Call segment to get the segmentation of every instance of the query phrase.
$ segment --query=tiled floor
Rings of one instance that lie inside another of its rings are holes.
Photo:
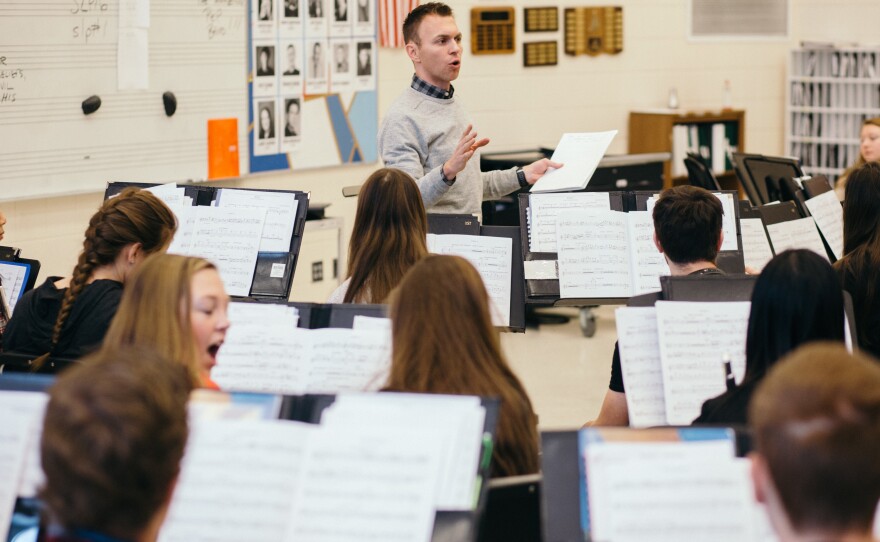
[[[553,325],[542,325],[537,329],[529,327],[525,334],[502,333],[502,345],[510,363],[528,391],[539,418],[540,430],[577,428],[596,417],[608,386],[611,358],[616,338],[614,307],[607,306],[594,309],[597,327],[595,335],[590,338],[583,337],[578,320],[578,309],[571,308],[547,310],[551,312],[571,316],[569,323]]]

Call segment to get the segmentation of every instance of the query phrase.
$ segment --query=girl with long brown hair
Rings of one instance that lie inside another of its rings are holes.
[[[414,180],[405,173],[396,169],[384,168],[373,173],[363,185],[358,196],[358,203],[354,225],[350,241],[348,262],[349,270],[348,278],[327,300],[331,303],[384,303],[392,289],[399,283],[411,266],[426,255],[427,218],[419,189]]]
[[[456,256],[429,255],[412,267],[391,297],[390,310],[393,338],[392,365],[385,390],[392,391],[471,395],[497,397],[502,400],[491,467],[492,476],[511,476],[538,472],[538,450],[537,419],[526,391],[507,363],[502,353],[498,331],[493,327],[490,314],[488,293],[478,272],[467,260]]]
[[[123,295],[119,308],[105,339],[103,348],[122,350],[129,346],[148,346],[168,359],[183,364],[189,369],[194,385],[217,389],[210,377],[210,371],[216,363],[216,356],[224,340],[229,324],[227,314],[229,299],[217,269],[213,264],[201,258],[159,253],[147,259],[135,274]]]
[[[841,174],[836,181],[835,186],[835,190],[839,199],[843,200],[845,193],[847,181],[854,171],[867,163],[876,162],[880,162],[880,117],[875,117],[864,120],[861,127],[859,137],[859,156],[855,163]]]
[[[148,255],[166,249],[176,231],[176,221],[173,212],[151,192],[129,188],[103,204],[90,220],[81,254],[70,278],[49,277],[43,285],[25,294],[19,302],[3,337],[5,351],[39,355],[67,358],[77,358],[99,346],[117,309],[123,290],[123,285],[140,262]]]

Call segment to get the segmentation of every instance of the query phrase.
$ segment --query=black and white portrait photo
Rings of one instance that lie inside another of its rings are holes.
[[[275,61],[274,46],[257,46],[255,55],[256,61],[256,76],[273,76],[275,73]]]
[[[359,42],[357,46],[356,76],[368,76],[372,75],[372,42]]]

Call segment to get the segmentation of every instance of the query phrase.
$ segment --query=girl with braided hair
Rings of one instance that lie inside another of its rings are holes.
[[[99,347],[119,305],[124,283],[134,269],[147,255],[166,250],[176,230],[176,220],[170,209],[151,192],[129,188],[104,203],[92,217],[85,235],[83,250],[70,278],[49,277],[43,285],[25,294],[19,302],[3,336],[4,351],[67,358],[77,358]]]

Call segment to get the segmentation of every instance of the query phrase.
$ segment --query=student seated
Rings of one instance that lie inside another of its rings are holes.
[[[427,217],[419,188],[410,176],[398,169],[384,168],[373,173],[361,187],[353,230],[350,242],[348,261],[349,268],[348,277],[330,296],[327,303],[385,303],[392,289],[397,286],[410,267],[426,255]]]
[[[724,275],[723,271],[717,268],[715,262],[723,240],[722,222],[723,218],[723,208],[719,199],[710,192],[702,188],[686,185],[670,188],[662,192],[653,209],[654,241],[657,248],[664,256],[672,276],[697,275]],[[611,380],[598,417],[589,425],[604,426],[627,426],[629,420],[618,345],[615,344],[611,370]],[[660,299],[657,293],[639,295],[647,300]]]
[[[843,294],[834,271],[826,259],[809,250],[802,249],[784,251],[772,259],[765,267],[756,281],[752,296],[746,343],[746,371],[742,382],[735,388],[705,402],[700,415],[693,423],[720,424],[746,424],[749,401],[758,385],[770,368],[781,358],[804,343],[822,340],[843,342],[845,330]]]
[[[844,241],[843,257],[834,264],[844,289],[852,295],[859,348],[880,359],[880,284],[876,275],[880,267],[880,163],[867,163],[851,173],[847,183],[846,196],[843,207],[844,223],[843,233]]]
[[[867,163],[880,163],[880,117],[865,119],[860,130],[860,137],[859,156],[857,160],[851,167],[844,171],[836,181],[834,189],[839,199],[844,200],[847,181],[851,174],[857,169]]]
[[[753,479],[757,499],[765,504],[772,525],[781,542],[804,541],[869,541],[880,494],[880,368],[866,356],[848,354],[843,345],[813,344],[800,348],[772,369],[757,390],[748,412],[754,431],[755,452],[751,454]]]
[[[85,235],[83,250],[70,278],[49,277],[44,284],[25,294],[19,301],[3,336],[4,351],[37,355],[45,354],[63,358],[77,358],[99,347],[115,313],[126,281],[137,266],[147,255],[166,250],[177,228],[174,213],[151,192],[130,188],[104,203],[92,217]]]
[[[41,463],[46,479],[40,495],[46,507],[51,524],[48,542],[155,541],[166,514],[177,479],[188,433],[186,407],[191,384],[187,371],[150,350],[128,348],[124,350],[105,350],[87,357],[84,363],[65,372],[49,390],[50,397],[44,419],[41,444]]]
[[[216,356],[224,340],[229,324],[227,313],[229,299],[216,267],[205,259],[178,255],[160,254],[147,259],[133,277],[123,296],[116,316],[111,325],[104,342],[104,348],[123,349],[133,345],[153,348],[169,359],[182,364],[188,368],[195,386],[219,389],[210,378],[210,371],[216,364]]]
[[[488,293],[477,270],[465,259],[455,256],[429,255],[413,266],[391,297],[389,313],[392,320],[392,364],[385,390],[390,391],[486,396],[502,399],[490,471],[492,477],[528,474],[539,472],[537,419],[525,389],[508,365],[502,353],[498,332],[493,326],[490,314]]]

